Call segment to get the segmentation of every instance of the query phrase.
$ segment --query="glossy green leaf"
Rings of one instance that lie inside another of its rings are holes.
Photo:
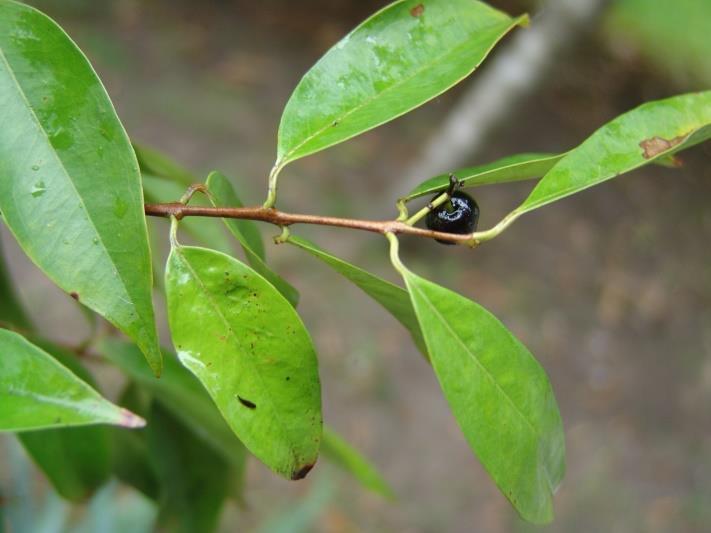
[[[524,153],[506,157],[487,164],[459,169],[453,172],[462,183],[464,187],[471,187],[490,184],[518,181],[541,177],[553,167],[565,154]],[[442,174],[429,179],[420,184],[403,198],[409,200],[421,196],[446,190],[450,183],[449,174]]]
[[[139,417],[106,401],[94,390],[51,356],[16,333],[0,328],[0,423],[0,431],[21,431],[54,427],[75,426],[104,423],[132,427],[141,427],[145,422]]]
[[[225,223],[235,237],[246,250],[249,249],[251,253],[257,255],[263,262],[265,259],[265,251],[261,234],[255,222],[250,220],[230,219],[224,219]],[[220,207],[244,207],[242,202],[228,178],[219,172],[213,171],[208,176],[206,183],[207,187],[214,196],[216,201],[216,205]]]
[[[322,455],[355,477],[364,487],[377,493],[389,499],[394,499],[395,495],[392,489],[374,466],[345,440],[331,429],[325,426],[323,434],[322,449]]]
[[[181,186],[181,194],[174,201],[178,199],[184,193],[186,188],[199,181],[192,173],[165,155],[154,149],[134,142],[132,146],[134,150],[142,173],[166,179],[175,183],[177,186]]]
[[[16,326],[23,329],[31,329],[31,323],[16,293],[15,288],[3,256],[2,246],[0,246],[0,325],[4,324]]]
[[[289,302],[267,281],[241,262],[221,253],[201,248],[176,246],[170,253],[166,270],[166,287],[171,335],[180,361],[201,380],[232,429],[251,452],[276,472],[288,478],[299,479],[310,470],[317,458],[322,428],[319,375],[313,344],[301,320]]]
[[[474,302],[405,270],[403,274],[421,325],[433,367],[449,405],[469,444],[499,488],[524,519],[536,523],[549,522],[553,517],[552,495],[564,476],[564,435],[560,414],[549,382],[544,370],[525,347],[489,312]]]
[[[232,242],[219,221],[206,217],[186,217],[181,223],[181,228],[185,229],[190,235],[200,243],[227,253],[231,253],[233,249]],[[177,201],[185,194],[186,188],[172,180],[143,173],[143,187],[146,203],[168,203]],[[190,203],[194,205],[207,205],[207,200],[200,197],[198,192]],[[163,237],[168,239],[167,234]]]
[[[59,495],[68,500],[79,502],[86,500],[109,479],[111,472],[111,445],[110,434],[107,428],[98,426],[70,428],[23,432],[18,434],[21,443],[33,460],[45,475]],[[131,432],[125,429],[126,434]]]
[[[408,112],[447,90],[477,68],[500,39],[516,26],[527,22],[527,17],[511,18],[506,14],[476,0],[399,0],[384,8],[362,23],[326,53],[301,80],[287,104],[280,122],[276,168],[281,168],[287,163],[346,140]]]
[[[288,242],[306,251],[321,260],[357,286],[392,314],[410,333],[416,345],[423,355],[427,358],[427,351],[419,324],[407,291],[402,288],[368,272],[329,253],[320,248],[313,243],[297,236],[290,235]]]
[[[82,427],[50,429],[18,433],[20,442],[60,495],[65,498],[74,501],[81,501],[86,499],[110,478],[111,470],[111,451],[110,428],[99,425]],[[96,384],[88,371],[78,362],[77,358],[58,347],[42,341],[38,341],[39,345],[79,378],[96,390]],[[135,432],[123,429],[128,435]]]
[[[115,340],[103,340],[100,345],[99,350],[140,386],[148,391],[197,435],[228,459],[238,473],[244,470],[246,453],[243,445],[230,429],[207,392],[197,379],[184,367],[179,362],[173,353],[164,352],[164,372],[159,379],[152,375],[142,363],[140,351],[132,344]]]
[[[2,0],[0,8],[0,116],[4,125],[0,129],[0,210],[9,228],[27,255],[61,288],[104,317],[138,343],[156,374],[160,372],[161,364],[151,298],[151,265],[138,166],[125,132],[101,83],[84,55],[53,21],[28,5]]]
[[[148,416],[147,433],[151,463],[156,471],[160,486],[159,506],[160,510],[158,521],[160,530],[208,533],[216,529],[221,510],[229,492],[229,465],[222,456],[205,447],[202,441],[184,430],[184,426],[160,403],[154,402]]]
[[[525,201],[513,212],[519,215],[580,191],[711,138],[711,90],[677,96],[644,104],[633,110],[618,117],[598,130],[578,147],[566,154],[540,181]]]
[[[295,308],[298,303],[300,295],[295,288],[271,270],[264,261],[264,249],[259,231],[254,223],[248,220],[223,219],[224,223],[233,235],[239,241],[252,268],[271,283]],[[212,194],[216,207],[239,207],[243,205],[228,179],[219,172],[211,172],[206,183]]]

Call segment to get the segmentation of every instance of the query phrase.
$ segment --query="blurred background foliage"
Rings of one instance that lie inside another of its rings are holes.
[[[704,0],[677,0],[673,2],[662,0],[621,0],[611,5],[606,22],[606,29],[615,46],[621,49],[631,49],[657,68],[660,75],[671,76],[680,86],[707,87],[711,84],[711,63],[708,58],[711,53],[711,36],[709,36],[709,22],[711,18],[711,2]]]
[[[711,149],[707,144],[685,153],[681,169],[647,168],[525,217],[498,239],[475,251],[443,249],[435,243],[406,240],[404,254],[412,269],[477,300],[503,319],[537,356],[551,376],[567,431],[568,475],[556,498],[557,518],[549,531],[702,532],[711,524],[711,282]],[[362,294],[294,248],[269,246],[267,252],[273,266],[302,292],[300,309],[319,349],[326,420],[374,460],[399,495],[395,504],[363,491],[355,482],[321,463],[304,482],[287,484],[253,461],[249,463],[244,504],[229,503],[220,522],[222,531],[492,531],[528,531],[497,491],[468,448],[444,402],[434,377],[401,327]],[[57,20],[89,56],[107,87],[132,138],[161,149],[203,177],[214,168],[231,175],[245,203],[261,203],[274,153],[280,111],[301,75],[330,45],[385,2],[370,0],[271,0],[259,3],[236,0],[39,0],[31,2]],[[551,62],[544,77],[488,135],[484,148],[468,163],[476,164],[521,151],[562,151],[575,145],[606,121],[646,100],[711,86],[711,3],[707,0],[612,0]],[[430,133],[476,77],[406,117],[345,144],[295,163],[283,173],[280,205],[291,211],[378,218],[393,215],[393,198],[386,197]],[[0,437],[0,511],[13,531],[150,531],[157,516],[154,506],[140,494],[112,481],[84,505],[70,506],[52,492],[14,439]],[[28,262],[3,229],[1,236],[11,269],[31,318],[50,337],[73,344],[90,330],[81,313]],[[382,238],[320,228],[295,228],[295,232],[384,277],[394,280]],[[526,195],[528,184],[516,184],[477,190],[484,228],[490,226]],[[552,1],[492,0],[491,4],[514,14],[526,11],[543,18]],[[104,391],[118,395],[123,385],[117,373],[98,365],[93,369]],[[167,228],[160,220],[152,225],[167,242]],[[164,262],[165,246],[158,246],[156,263]]]

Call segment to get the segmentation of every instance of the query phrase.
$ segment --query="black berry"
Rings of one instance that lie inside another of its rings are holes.
[[[479,208],[475,200],[469,195],[461,191],[453,192],[449,201],[429,212],[426,218],[426,225],[429,229],[448,233],[461,234],[468,234],[474,232],[477,226],[479,215]],[[437,239],[435,240],[443,244],[453,244],[455,243]],[[432,200],[439,196],[438,193]]]

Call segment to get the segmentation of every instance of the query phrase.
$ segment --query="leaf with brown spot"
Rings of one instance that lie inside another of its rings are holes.
[[[681,135],[673,139],[669,140],[656,136],[650,139],[645,140],[640,143],[640,146],[643,150],[643,157],[646,159],[650,159],[668,151],[672,148],[680,144],[689,135]]]
[[[410,10],[410,13],[412,17],[419,17],[423,14],[425,10],[425,6],[422,4],[418,4]]]
[[[711,91],[686,94],[644,104],[616,118],[598,130],[579,146],[566,154],[540,181],[528,197],[511,215],[517,216],[668,156],[711,138]]]
[[[177,246],[171,251],[166,270],[166,290],[170,331],[180,360],[202,383],[232,430],[253,454],[276,472],[289,479],[316,461],[322,432],[320,386],[315,350],[310,337],[294,308],[274,286],[247,265],[222,253],[202,248]],[[238,289],[227,294],[224,290],[225,271]],[[291,378],[288,384],[284,381],[287,376]]]

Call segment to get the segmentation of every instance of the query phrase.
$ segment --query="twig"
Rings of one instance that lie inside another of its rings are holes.
[[[412,235],[425,238],[436,239],[474,247],[477,243],[471,240],[471,235],[452,234],[414,227],[402,221],[392,220],[381,221],[354,219],[282,212],[276,209],[261,206],[249,207],[222,207],[188,206],[178,202],[159,204],[145,204],[145,214],[149,216],[164,217],[174,217],[178,220],[188,216],[196,216],[254,220],[270,223],[280,227],[284,227],[299,223],[347,228],[383,234],[387,233]]]

